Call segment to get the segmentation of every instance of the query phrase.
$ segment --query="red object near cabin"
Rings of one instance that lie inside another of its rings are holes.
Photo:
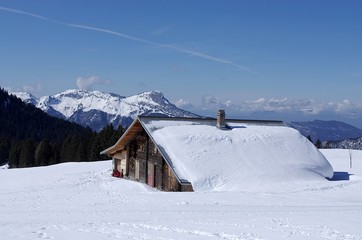
[[[113,170],[112,176],[115,177],[120,177],[120,172],[117,170]],[[123,177],[123,176],[122,175],[122,177]]]

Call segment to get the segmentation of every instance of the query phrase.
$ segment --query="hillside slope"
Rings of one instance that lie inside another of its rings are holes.
[[[362,137],[362,130],[355,127],[349,124],[343,122],[337,121],[331,121],[313,120],[315,121],[299,122],[291,122],[286,124],[300,131],[303,135],[307,137],[309,135],[312,139],[314,143],[318,139],[321,141],[341,141],[347,139]]]
[[[79,136],[92,133],[90,131],[77,124],[66,121],[50,116],[39,109],[30,104],[25,103],[16,97],[8,94],[5,90],[0,89],[0,120],[1,124],[0,129],[0,137],[5,138],[9,138],[10,140],[23,139],[31,139],[35,141],[39,141],[44,139],[48,139],[52,142],[60,143],[67,137],[73,135]]]

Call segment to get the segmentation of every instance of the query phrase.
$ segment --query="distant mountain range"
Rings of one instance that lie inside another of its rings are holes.
[[[138,115],[147,115],[179,117],[200,117],[192,113],[178,108],[167,100],[161,92],[157,91],[144,92],[137,95],[126,97],[111,93],[105,93],[98,91],[74,90],[68,90],[51,96],[45,96],[38,98],[28,93],[22,92],[15,92],[11,93],[26,102],[34,105],[50,115],[77,123],[83,126],[88,126],[94,130],[98,131],[111,122],[116,127],[120,125],[127,127],[131,124],[134,118]]]
[[[144,92],[133,96],[125,97],[115,94],[97,91],[75,90],[68,90],[51,96],[45,96],[38,98],[28,93],[20,92],[16,92],[12,93],[27,103],[34,105],[50,115],[77,123],[84,126],[89,126],[94,130],[98,131],[111,122],[116,128],[119,124],[127,128],[137,115],[148,115],[178,117],[199,117],[201,116],[178,108],[167,100],[161,92],[157,91]],[[340,121],[327,121],[315,120],[304,122],[295,122],[285,123],[289,126],[298,130],[305,136],[311,136],[314,143],[316,140],[333,142],[333,146],[359,146],[356,142],[362,135],[362,130]],[[343,143],[338,145],[338,143],[348,139],[353,139]]]
[[[353,139],[357,138],[362,137],[362,130],[355,127],[346,123],[338,121],[329,121],[313,120],[315,121],[299,122],[293,122],[286,124],[300,131],[302,135],[306,136],[310,135],[314,142],[318,140],[323,141],[341,141],[347,139]]]
[[[305,136],[310,136],[314,143],[319,139],[322,143],[322,147],[326,148],[357,149],[362,150],[362,130],[346,123],[338,121],[329,121],[313,120],[315,121],[301,122],[295,122],[288,123],[286,124],[298,130]]]

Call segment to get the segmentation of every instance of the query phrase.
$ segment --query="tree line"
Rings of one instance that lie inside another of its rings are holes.
[[[317,142],[313,142],[312,138],[309,134],[307,137],[307,138],[310,142],[314,144],[318,149],[321,149],[326,148],[326,149],[330,148],[330,143],[328,141],[324,142],[322,142],[319,138],[315,141]]]
[[[121,126],[115,129],[112,124],[106,125],[99,133],[95,132],[89,128],[85,128],[77,124],[58,118],[52,117],[30,104],[26,104],[16,97],[8,94],[6,91],[0,88],[0,165],[8,163],[10,167],[26,167],[43,166],[65,162],[74,161],[91,161],[108,159],[107,156],[99,156],[101,151],[114,144],[123,133],[125,129]]]
[[[110,159],[106,156],[98,154],[103,150],[114,144],[124,132],[124,130],[121,126],[114,130],[112,123],[104,128],[98,133],[94,132],[84,135],[71,135],[66,137],[63,142],[57,143],[52,142],[48,139],[42,139],[40,142],[30,138],[18,140],[2,138],[0,140],[0,159],[2,160],[2,164],[8,163],[11,168],[43,166],[60,163],[68,162],[96,161]]]

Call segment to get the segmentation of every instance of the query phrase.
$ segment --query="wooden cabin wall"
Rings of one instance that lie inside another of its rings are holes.
[[[129,173],[127,177],[132,180],[135,180],[135,159],[136,155],[135,148],[135,144],[131,143],[129,146]]]
[[[177,179],[174,175],[168,164],[164,164],[163,171],[163,190],[168,191],[180,191],[180,185]]]
[[[179,191],[184,192],[193,192],[193,188],[191,184],[183,184],[185,185],[181,185],[181,190]]]
[[[151,164],[154,165],[154,187],[161,190],[168,191],[190,191],[190,188],[182,188],[176,177],[170,168],[161,155],[156,146],[148,136],[145,131],[141,131],[133,141],[129,145],[129,179],[134,180],[148,184],[148,166],[152,167]],[[139,161],[139,179],[136,179],[136,170],[138,163]]]
[[[162,156],[159,152],[158,149],[155,144],[151,141],[149,143],[149,153],[148,160],[149,164],[153,164],[155,168],[154,169],[154,173],[155,187],[158,189],[164,190],[163,185],[164,185],[163,180],[163,176],[164,174],[163,169],[164,165],[167,165],[164,160]]]

